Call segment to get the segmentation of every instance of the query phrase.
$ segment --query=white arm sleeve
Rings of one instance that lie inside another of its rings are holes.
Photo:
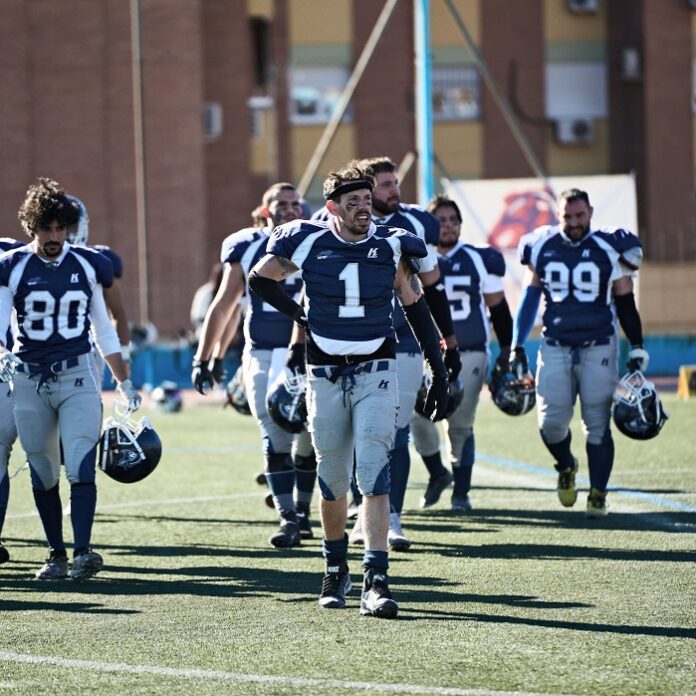
[[[120,343],[114,326],[109,316],[103,294],[103,289],[101,285],[97,283],[94,287],[91,305],[90,316],[92,324],[93,335],[99,350],[104,357],[115,353],[120,353]]]
[[[8,329],[9,329],[13,307],[13,296],[11,290],[6,286],[0,286],[0,341],[4,344]]]

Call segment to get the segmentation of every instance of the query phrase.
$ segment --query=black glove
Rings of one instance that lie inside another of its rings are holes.
[[[446,370],[439,370],[433,374],[427,390],[423,411],[424,416],[434,422],[442,420],[445,416],[449,398],[449,382]]]
[[[295,343],[290,346],[286,361],[286,365],[293,373],[305,375],[306,373],[306,351],[304,343]]]
[[[527,355],[523,346],[517,346],[514,350],[514,355],[510,361],[509,368],[510,366],[510,371],[516,374],[519,369],[523,374],[529,373],[529,367]]]
[[[500,348],[500,352],[495,362],[494,370],[498,371],[507,372],[509,366],[510,360],[510,347]]]
[[[224,360],[219,358],[214,358],[213,363],[212,369],[210,372],[213,378],[218,384],[222,384],[227,378],[227,373],[224,366]]]
[[[461,370],[461,359],[458,347],[446,348],[444,355],[444,363],[448,373],[448,379],[450,383],[456,380]]]
[[[307,318],[303,307],[299,306],[293,315],[293,320],[302,328],[306,330],[309,328],[309,323]]]
[[[208,366],[210,362],[207,360],[193,360],[192,367],[191,380],[195,388],[200,394],[205,395],[214,385],[214,378]]]

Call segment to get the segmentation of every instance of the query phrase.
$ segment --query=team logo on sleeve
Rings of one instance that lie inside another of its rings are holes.
[[[378,258],[378,249],[375,247],[368,249],[367,259],[374,259]]]

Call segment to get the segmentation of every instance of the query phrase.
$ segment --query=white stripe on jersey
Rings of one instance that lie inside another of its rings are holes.
[[[246,280],[248,277],[253,259],[260,245],[268,242],[269,237],[265,236],[256,240],[249,245],[240,260],[240,263]]]
[[[415,233],[426,245],[428,255],[424,258],[420,260],[421,272],[428,272],[434,270],[437,266],[437,251],[436,247],[426,242],[425,235],[425,228],[418,218],[403,210],[399,210],[399,213],[408,219],[412,225]]]

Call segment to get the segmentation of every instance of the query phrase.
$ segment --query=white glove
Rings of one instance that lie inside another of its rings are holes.
[[[138,410],[141,404],[142,399],[140,395],[133,385],[130,379],[126,379],[119,383],[117,387],[120,394],[127,403],[128,411],[132,413]]]
[[[633,347],[628,353],[628,361],[626,366],[630,372],[640,371],[644,374],[647,370],[649,362],[649,355],[647,351],[641,347]]]
[[[17,368],[22,362],[15,354],[5,349],[0,355],[0,381],[6,383],[11,383],[15,372]]]

